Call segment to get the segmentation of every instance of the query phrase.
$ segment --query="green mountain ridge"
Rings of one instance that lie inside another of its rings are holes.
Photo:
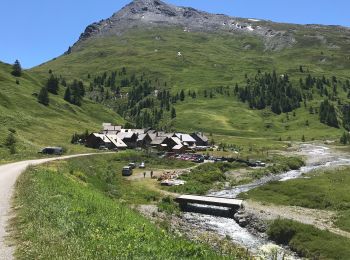
[[[212,99],[203,98],[204,89],[209,91],[220,87],[227,87],[231,89],[237,84],[244,86],[246,80],[245,76],[254,77],[258,70],[270,73],[275,69],[279,75],[287,73],[294,85],[299,85],[299,78],[306,78],[309,73],[314,77],[320,77],[324,76],[328,78],[335,76],[345,82],[349,65],[345,56],[348,49],[338,48],[330,48],[327,44],[323,45],[317,40],[299,37],[295,46],[281,51],[264,51],[264,45],[261,39],[250,35],[238,34],[233,36],[224,33],[186,32],[177,27],[169,28],[158,27],[149,29],[132,29],[120,36],[110,36],[88,39],[81,43],[78,49],[53,61],[33,69],[33,72],[44,74],[50,69],[67,78],[78,77],[89,83],[88,74],[92,77],[116,70],[125,67],[137,75],[144,73],[152,75],[153,79],[159,78],[168,83],[166,88],[174,95],[182,90],[200,93],[196,99],[188,98],[183,102],[174,103],[177,113],[177,118],[170,124],[176,129],[188,131],[200,130],[218,134],[259,138],[266,138],[287,140],[292,139],[300,141],[303,134],[309,139],[316,139],[339,138],[342,130],[332,128],[320,123],[318,115],[309,115],[309,107],[301,107],[295,111],[297,117],[290,117],[288,122],[285,114],[277,115],[271,113],[270,109],[260,110],[250,109],[248,105],[241,102],[237,97],[217,95]],[[324,98],[316,97],[310,102],[313,107],[319,107]],[[304,73],[299,72],[300,66],[304,68]],[[305,126],[307,119],[310,126]]]

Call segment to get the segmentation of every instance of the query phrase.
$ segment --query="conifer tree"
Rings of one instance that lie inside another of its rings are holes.
[[[70,87],[67,87],[65,91],[64,97],[64,101],[65,100],[70,103],[71,103],[71,92]]]
[[[19,61],[17,60],[16,60],[12,67],[12,71],[11,74],[16,77],[20,77],[22,74],[22,69]]]
[[[185,100],[185,95],[184,90],[181,90],[180,95],[180,100],[183,101]]]
[[[176,117],[176,111],[174,107],[172,107],[171,113],[171,117],[172,119]]]
[[[59,82],[58,78],[56,78],[53,74],[49,74],[51,75],[46,84],[47,91],[51,93],[56,95],[58,94],[59,86]]]
[[[46,87],[42,87],[39,93],[38,98],[38,102],[46,106],[50,105],[49,104],[49,98],[48,91]]]

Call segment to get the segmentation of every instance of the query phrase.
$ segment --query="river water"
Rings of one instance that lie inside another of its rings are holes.
[[[283,259],[284,254],[289,255],[289,259],[297,259],[297,257],[287,250],[276,245],[262,236],[258,236],[251,233],[246,229],[239,226],[232,218],[220,217],[196,213],[186,212],[184,215],[184,220],[189,223],[197,227],[213,231],[218,234],[227,237],[237,244],[249,250],[252,254],[256,255],[265,256],[264,258],[269,259],[268,252],[272,247],[274,251],[278,251],[279,258]],[[323,146],[308,144],[302,144],[297,154],[305,156],[306,160],[306,166],[302,167],[298,170],[293,170],[277,175],[267,176],[261,179],[245,185],[237,186],[232,188],[210,193],[208,195],[231,198],[236,198],[239,194],[264,185],[272,181],[286,181],[291,179],[302,178],[304,174],[317,169],[325,169],[330,167],[350,165],[350,157],[336,153],[328,148]]]

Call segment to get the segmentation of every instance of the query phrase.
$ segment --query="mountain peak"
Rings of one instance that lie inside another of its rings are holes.
[[[231,34],[243,33],[257,36],[263,38],[265,43],[266,49],[281,49],[293,45],[295,41],[293,37],[288,32],[282,31],[277,31],[267,27],[258,20],[236,18],[225,15],[217,14],[212,14],[194,9],[190,7],[180,7],[168,4],[160,0],[134,0],[119,11],[115,13],[108,19],[89,25],[81,35],[79,40],[75,46],[89,38],[94,37],[113,36],[117,36],[122,34],[133,28],[151,28],[165,26],[182,27],[185,32],[189,32],[196,31],[213,33],[218,32],[223,32]]]

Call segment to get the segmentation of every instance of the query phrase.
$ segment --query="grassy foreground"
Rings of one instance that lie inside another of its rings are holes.
[[[121,177],[118,167],[126,162],[121,155],[110,155],[105,158],[97,157],[74,159],[64,162],[57,162],[44,166],[33,167],[21,176],[17,184],[15,202],[17,208],[17,216],[13,224],[14,230],[14,237],[17,243],[16,258],[21,259],[140,259],[179,259],[192,258],[209,259],[236,258],[232,255],[222,255],[214,251],[207,245],[190,241],[158,227],[127,206],[129,204],[145,203],[159,199],[158,194],[141,186],[136,186]]]
[[[292,180],[284,182],[274,182],[250,191],[244,195],[244,197],[259,201],[281,205],[291,205],[309,208],[331,210],[338,212],[338,217],[335,223],[338,227],[346,231],[350,231],[350,196],[348,189],[350,182],[349,167],[344,168],[319,172],[320,171],[316,171],[307,175],[308,178]]]
[[[290,248],[301,256],[313,259],[349,259],[350,255],[350,240],[340,236],[331,233],[327,231],[320,230],[310,225],[307,225],[289,220],[279,219],[273,222],[270,226],[268,232],[269,237],[276,242],[290,246]]]

